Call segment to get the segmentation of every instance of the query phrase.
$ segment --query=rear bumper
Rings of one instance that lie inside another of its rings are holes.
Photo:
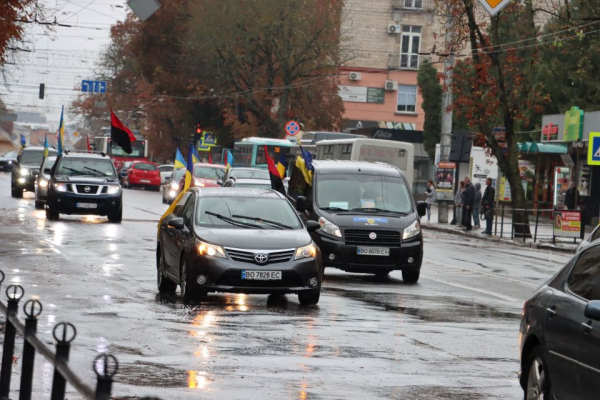
[[[152,186],[160,186],[161,182],[160,178],[150,178],[146,179],[135,177],[131,177],[127,176],[125,177],[130,185]]]
[[[105,216],[118,211],[122,206],[122,199],[121,194],[113,195],[83,196],[67,192],[65,193],[55,193],[47,199],[48,206],[52,209],[64,214],[80,214],[90,215],[88,214]],[[95,204],[97,208],[88,208],[78,207],[78,203],[87,204]]]

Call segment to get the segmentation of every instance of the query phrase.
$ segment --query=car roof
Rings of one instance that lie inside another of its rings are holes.
[[[132,161],[132,164],[140,163],[144,163],[149,164],[158,165],[157,163],[149,161],[141,160],[135,160],[137,161]]]
[[[232,167],[231,170],[244,170],[261,171],[265,171],[269,172],[265,169],[258,168],[246,167]]]
[[[253,184],[264,184],[265,182],[270,183],[270,179],[265,179],[247,178],[242,178],[234,180],[234,184],[244,183]]]
[[[219,169],[223,169],[227,168],[223,165],[206,163],[196,163],[195,165],[194,163],[194,168],[199,167],[210,167]]]
[[[284,199],[285,197],[280,193],[271,189],[256,189],[248,188],[238,189],[234,187],[230,188],[224,188],[221,187],[217,188],[201,188],[203,189],[195,188],[190,190],[197,190],[200,197],[240,197],[271,198],[277,198]]]
[[[110,161],[110,159],[107,155],[94,153],[80,152],[66,152],[62,154],[62,158],[88,158],[105,159]]]
[[[44,151],[44,147],[38,146],[28,146],[22,149],[23,152],[28,151]],[[57,152],[57,150],[53,148],[49,148],[49,151],[53,152]]]
[[[363,161],[337,160],[313,160],[312,164],[316,171],[326,174],[341,173],[347,173],[351,171],[358,171],[362,173],[368,174],[392,176],[398,176],[403,174],[397,167],[384,163],[377,162],[375,163]]]
[[[174,167],[174,165],[172,164],[163,164],[159,165],[159,167]]]

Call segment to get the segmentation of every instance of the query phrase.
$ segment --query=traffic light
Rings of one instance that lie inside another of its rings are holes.
[[[44,99],[45,91],[45,84],[43,83],[41,83],[39,87],[39,99]]]
[[[202,129],[200,124],[197,124],[196,127],[196,134],[200,135],[201,133],[202,135]]]

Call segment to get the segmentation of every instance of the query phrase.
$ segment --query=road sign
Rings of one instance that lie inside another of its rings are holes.
[[[98,81],[84,80],[83,79],[81,88],[82,92],[101,93],[106,93],[106,81]]]
[[[298,134],[300,130],[300,126],[298,122],[296,121],[289,121],[286,125],[285,127],[287,135],[292,136],[294,136]]]
[[[589,136],[588,157],[588,165],[600,165],[600,132],[590,132]]]
[[[496,14],[507,5],[510,1],[511,0],[479,0],[480,2],[489,13],[493,16]]]

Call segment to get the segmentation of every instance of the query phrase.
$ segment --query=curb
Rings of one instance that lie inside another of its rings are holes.
[[[428,230],[442,232],[456,235],[458,236],[474,238],[490,242],[501,243],[526,248],[530,248],[544,250],[551,250],[565,253],[574,254],[576,253],[576,249],[560,247],[555,246],[555,245],[539,243],[524,243],[508,239],[485,235],[477,235],[453,228],[437,226],[433,225],[421,224],[421,228],[424,230]]]

